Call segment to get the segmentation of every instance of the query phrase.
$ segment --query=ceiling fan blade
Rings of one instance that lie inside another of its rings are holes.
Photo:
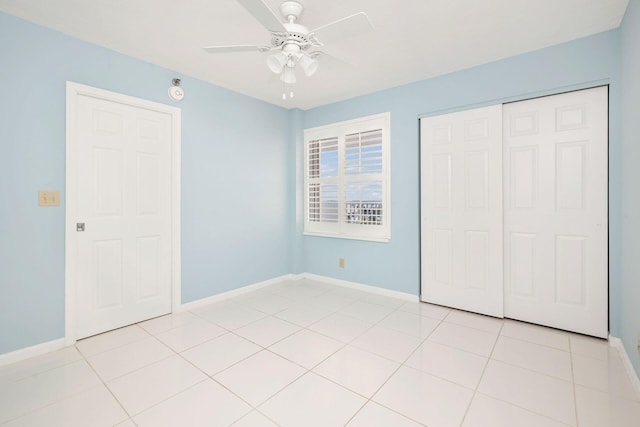
[[[338,64],[338,63],[344,66],[350,66],[354,65],[349,61],[342,56],[334,54],[336,53],[325,51],[319,51],[311,52],[310,55],[314,57],[320,61],[328,60],[334,63]]]
[[[365,12],[360,12],[355,14],[319,27],[311,32],[317,37],[320,42],[328,42],[339,39],[343,39],[368,32],[373,30],[373,26]]]
[[[267,5],[263,0],[237,0],[246,10],[268,30],[273,31],[286,31],[285,27],[278,17]]]
[[[203,47],[204,50],[209,53],[222,53],[241,52],[256,51],[263,52],[270,49],[268,47],[253,45],[229,45],[225,46],[211,46]]]

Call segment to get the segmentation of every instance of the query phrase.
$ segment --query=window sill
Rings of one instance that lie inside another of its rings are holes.
[[[367,241],[381,243],[387,243],[390,241],[390,237],[377,237],[361,236],[341,234],[310,232],[306,231],[302,233],[304,236],[321,237],[342,239],[353,240]]]

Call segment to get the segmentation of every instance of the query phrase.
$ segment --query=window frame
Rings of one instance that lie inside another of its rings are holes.
[[[387,242],[391,240],[390,177],[390,112],[378,114],[312,128],[304,129],[303,194],[304,235],[382,242]],[[345,191],[349,182],[382,181],[382,225],[349,224],[346,219],[346,200]],[[382,148],[382,172],[378,174],[367,174],[349,175],[345,174],[346,136],[356,133],[363,133],[381,128]],[[338,222],[318,222],[309,220],[309,191],[310,183],[333,184],[338,185]],[[310,142],[338,137],[338,177],[309,178],[310,161],[309,156]]]

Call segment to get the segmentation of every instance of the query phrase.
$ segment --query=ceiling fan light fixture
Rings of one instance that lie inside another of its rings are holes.
[[[280,78],[284,83],[288,84],[292,84],[296,83],[295,69],[291,67],[287,66],[282,73]]]
[[[288,57],[284,52],[279,52],[272,55],[267,56],[267,63],[268,67],[272,72],[276,74],[280,74],[283,70],[288,61]]]
[[[319,66],[319,62],[314,58],[313,58],[305,54],[301,56],[298,62],[303,70],[303,71],[308,78],[315,74]]]

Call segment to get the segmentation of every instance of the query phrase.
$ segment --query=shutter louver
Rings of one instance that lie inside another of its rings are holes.
[[[345,173],[347,176],[368,174],[381,174],[383,170],[382,129],[347,135],[345,142]]]

